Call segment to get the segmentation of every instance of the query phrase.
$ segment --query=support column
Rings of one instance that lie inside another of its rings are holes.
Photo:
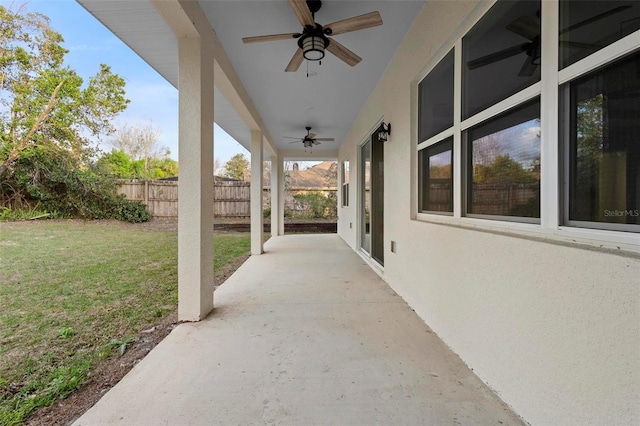
[[[251,183],[250,188],[251,218],[251,251],[252,255],[263,254],[263,181],[262,177],[263,171],[263,148],[262,133],[257,130],[251,130]]]
[[[281,218],[281,212],[279,198],[280,200],[280,193],[279,189],[281,169],[278,165],[280,162],[279,157],[275,156],[271,156],[271,174],[270,178],[271,192],[271,236],[279,236],[279,225]]]
[[[285,201],[285,184],[284,163],[284,159],[279,158],[277,162],[277,169],[278,185],[277,189],[278,193],[279,212],[278,219],[278,235],[284,235],[284,223]]]
[[[213,132],[214,110],[213,81],[213,54],[204,47],[199,38],[189,37],[178,38],[179,58],[179,160],[180,168],[178,219],[178,319],[182,321],[200,321],[213,309],[213,161]]]

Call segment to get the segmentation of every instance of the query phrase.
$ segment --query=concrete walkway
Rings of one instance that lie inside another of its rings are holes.
[[[307,425],[473,425],[522,424],[521,420],[460,361],[417,316],[339,237],[335,235],[296,235],[273,238],[267,242],[265,255],[252,257],[215,292],[215,310],[205,321],[180,325],[74,425],[116,424],[163,425],[251,425],[274,424]]]

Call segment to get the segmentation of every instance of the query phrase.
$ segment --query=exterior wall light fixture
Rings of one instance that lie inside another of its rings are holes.
[[[387,142],[388,138],[391,133],[391,127],[390,123],[385,126],[384,120],[377,130],[378,141],[383,142]]]

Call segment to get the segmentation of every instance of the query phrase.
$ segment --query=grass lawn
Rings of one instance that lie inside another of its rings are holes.
[[[49,405],[76,390],[96,363],[114,356],[132,342],[135,335],[177,309],[177,232],[151,230],[141,226],[116,222],[38,221],[34,222],[0,223],[0,425],[19,424],[38,407]],[[214,239],[214,271],[218,270],[250,251],[250,233],[217,233]]]

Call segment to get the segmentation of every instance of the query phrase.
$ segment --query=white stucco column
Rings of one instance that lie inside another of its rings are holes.
[[[251,255],[262,254],[263,252],[263,181],[262,177],[263,171],[263,150],[262,133],[257,130],[251,130],[251,183],[250,187],[251,211]]]
[[[281,168],[278,166],[281,162],[278,156],[271,155],[271,174],[270,178],[271,194],[271,236],[279,236],[279,225],[281,218],[281,212],[279,199],[280,195],[279,187],[280,181]]]
[[[278,185],[277,189],[278,193],[279,213],[278,218],[278,235],[284,235],[284,222],[285,200],[284,181],[285,183],[284,166],[284,158],[278,158],[277,165],[277,169]]]
[[[182,321],[200,321],[213,309],[213,182],[213,131],[214,109],[213,82],[213,55],[197,37],[178,37],[179,57],[179,161],[180,165],[178,219],[178,319]]]

